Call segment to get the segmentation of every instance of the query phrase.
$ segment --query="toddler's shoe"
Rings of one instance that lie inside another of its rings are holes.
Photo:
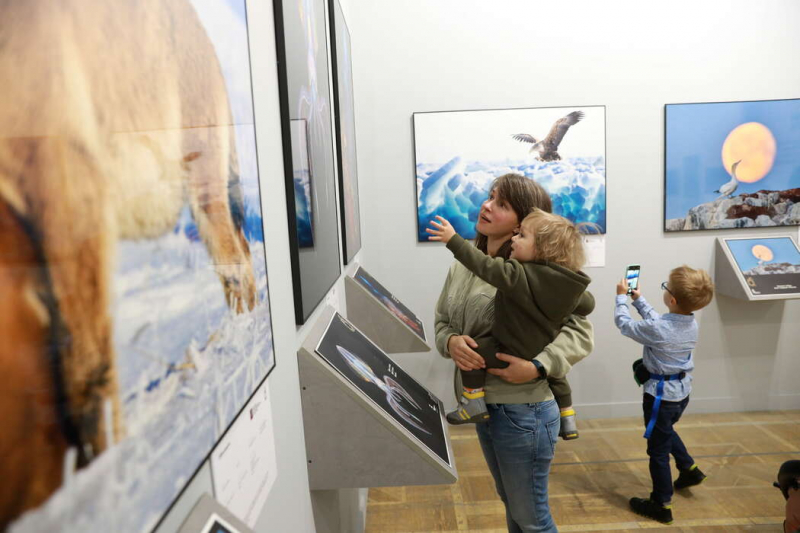
[[[484,391],[471,393],[464,391],[460,401],[460,406],[454,411],[447,413],[446,418],[449,423],[453,425],[458,425],[470,423],[481,423],[489,421],[489,416],[485,400],[485,395]]]
[[[574,409],[569,409],[560,412],[560,421],[561,423],[559,435],[563,440],[571,440],[579,438],[576,422],[576,414]]]
[[[704,481],[707,477],[695,464],[689,470],[681,470],[678,477],[674,483],[674,489],[679,490],[698,485]]]
[[[635,498],[636,497],[630,499],[629,503],[632,510],[639,515],[646,517],[665,524],[671,524],[673,521],[671,505],[667,505],[665,506],[649,499]]]

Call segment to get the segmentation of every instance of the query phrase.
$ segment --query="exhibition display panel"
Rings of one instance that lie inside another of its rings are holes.
[[[334,159],[326,27],[326,2],[322,0],[274,0],[275,25],[286,194],[296,324],[303,324],[325,296],[341,273],[338,230]]]
[[[354,274],[345,278],[345,292],[348,318],[354,324],[387,353],[409,353],[430,351],[423,323],[411,310],[366,271],[360,265]]]
[[[453,483],[457,477],[441,401],[410,376],[359,330],[331,308],[326,308],[311,330],[298,353],[299,373],[309,478],[311,490],[368,487]]]
[[[790,236],[772,236],[759,238],[718,238],[716,246],[715,282],[718,292],[734,297],[749,300],[768,300],[800,298],[800,249]]]
[[[203,494],[190,512],[178,531],[178,533],[252,533],[254,531],[208,494]]]

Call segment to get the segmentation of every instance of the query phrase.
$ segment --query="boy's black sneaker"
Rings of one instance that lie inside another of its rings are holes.
[[[649,499],[635,498],[636,497],[630,499],[629,503],[632,510],[639,515],[652,519],[665,524],[671,524],[673,521],[671,506],[666,507]]]
[[[688,470],[681,470],[678,477],[674,483],[674,489],[679,490],[698,485],[704,481],[707,477],[696,465]]]

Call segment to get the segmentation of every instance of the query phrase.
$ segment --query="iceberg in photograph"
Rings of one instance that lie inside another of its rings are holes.
[[[418,217],[418,238],[420,242],[429,240],[425,229],[437,214],[449,220],[459,234],[468,240],[475,237],[475,226],[482,202],[486,200],[492,183],[495,178],[508,173],[517,173],[535,181],[545,188],[552,198],[554,212],[576,223],[587,222],[597,224],[601,233],[605,233],[606,222],[605,157],[588,158],[582,157],[550,162],[524,160],[484,162],[478,161],[464,162],[461,157],[455,157],[439,167],[422,163],[417,165]]]
[[[576,223],[590,223],[597,226],[586,230],[604,234],[606,230],[605,119],[605,106],[566,107],[424,112],[413,114],[418,211],[418,241],[423,242],[429,240],[425,229],[436,215],[448,219],[460,235],[468,239],[475,238],[475,226],[482,203],[486,200],[492,184],[496,178],[509,173],[519,174],[540,184],[551,196],[554,213],[561,215]]]

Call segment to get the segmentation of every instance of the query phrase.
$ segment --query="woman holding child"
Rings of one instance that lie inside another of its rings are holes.
[[[536,531],[557,531],[549,510],[547,482],[560,425],[559,405],[564,406],[560,397],[558,406],[546,378],[563,378],[572,366],[590,353],[593,346],[592,326],[584,316],[572,314],[564,323],[554,340],[539,353],[521,354],[524,358],[498,353],[496,358],[509,364],[506,368],[489,368],[480,394],[486,401],[482,406],[488,413],[488,422],[475,425],[485,458],[496,484],[497,491],[505,506],[509,532]],[[485,368],[485,360],[478,352],[477,339],[489,337],[493,332],[496,288],[473,273],[459,262],[453,262],[436,307],[436,343],[438,351],[445,357],[451,358],[462,373]],[[481,209],[477,226],[476,248],[491,257],[508,259],[511,254],[513,237],[526,217],[536,208],[549,213],[553,209],[547,191],[533,181],[520,175],[508,174],[497,178]],[[457,383],[456,393],[465,402],[461,388]]]

